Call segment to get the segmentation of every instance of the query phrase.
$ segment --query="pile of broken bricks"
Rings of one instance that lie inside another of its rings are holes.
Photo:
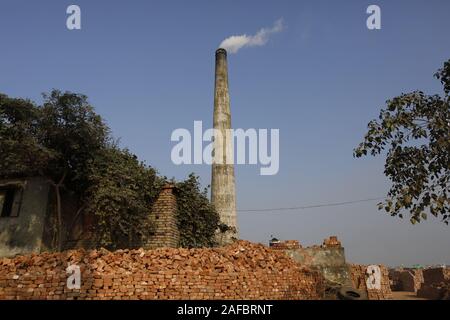
[[[149,250],[140,249],[134,250],[120,250],[113,252],[102,249],[89,251],[81,250],[73,250],[60,253],[44,253],[0,259],[0,299],[320,299],[323,295],[323,277],[317,272],[304,268],[278,250],[273,250],[262,245],[243,241],[239,241],[231,245],[220,248],[190,249],[164,248]],[[76,266],[80,272],[80,287],[70,287],[68,279],[74,276],[67,270],[68,266]]]

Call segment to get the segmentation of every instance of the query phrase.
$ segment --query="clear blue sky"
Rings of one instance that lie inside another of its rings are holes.
[[[238,209],[295,206],[385,196],[389,183],[383,175],[383,158],[353,159],[352,150],[362,138],[368,121],[375,118],[386,99],[418,88],[430,93],[440,93],[442,88],[432,75],[450,56],[450,1],[445,1],[185,1],[44,1],[0,0],[0,91],[9,95],[41,101],[41,93],[57,88],[86,94],[96,109],[106,120],[116,137],[141,158],[167,176],[182,179],[191,171],[199,173],[205,186],[210,183],[210,168],[205,165],[175,167],[170,161],[170,133],[177,128],[193,128],[193,120],[202,120],[205,126],[211,126],[213,105],[214,51],[223,39],[231,35],[253,34],[263,27],[270,27],[278,18],[283,18],[286,30],[272,36],[266,46],[242,49],[236,55],[229,55],[229,67],[232,119],[234,128],[280,128],[280,170],[277,176],[259,176],[259,166],[240,166],[236,168]],[[450,229],[436,219],[417,226],[411,226],[408,221],[389,217],[376,209],[376,201],[347,206],[305,210],[296,212],[243,213],[238,216],[242,238],[266,243],[271,234],[283,239],[297,239],[305,245],[318,243],[330,235],[337,235],[345,245],[348,260],[363,263],[407,264],[450,263]],[[366,27],[366,7],[377,3],[382,9],[382,30],[370,32]],[[66,30],[66,7],[77,3],[82,9],[82,31]]]

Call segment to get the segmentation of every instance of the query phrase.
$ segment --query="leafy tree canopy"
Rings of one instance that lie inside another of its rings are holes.
[[[0,177],[41,176],[47,178],[55,190],[58,237],[58,249],[62,250],[63,228],[61,209],[61,189],[66,189],[76,194],[80,201],[80,208],[73,220],[81,213],[88,214],[95,217],[94,241],[99,245],[114,249],[137,246],[143,243],[153,229],[148,217],[153,203],[166,179],[157,175],[157,171],[139,161],[136,156],[114,143],[107,126],[89,103],[86,96],[69,92],[54,91],[44,95],[44,102],[40,106],[29,100],[11,98],[0,93]],[[209,202],[205,192],[201,192],[197,177],[192,175],[186,181],[178,183],[179,191],[178,204],[181,233],[181,244],[188,247],[209,246],[214,245],[214,233],[219,227],[217,214]]]
[[[207,198],[207,189],[201,190],[198,176],[191,174],[186,180],[176,184],[177,194],[178,217],[178,221],[181,238],[179,243],[184,247],[210,247],[216,245],[215,238],[215,234],[221,226],[219,216]]]
[[[0,172],[3,177],[12,177],[26,175],[35,175],[44,170],[49,160],[53,155],[51,151],[41,144],[38,132],[38,124],[41,117],[40,109],[32,102],[28,100],[10,98],[6,95],[0,94]]]
[[[90,166],[89,179],[89,187],[87,191],[88,201],[86,211],[96,216],[95,241],[102,246],[114,249],[141,246],[149,236],[153,229],[149,221],[148,216],[151,211],[152,205],[159,193],[161,187],[164,183],[164,179],[158,177],[155,170],[138,161],[136,156],[125,150],[120,149],[113,145],[103,150]]]
[[[394,216],[403,217],[403,209],[410,213],[410,220],[413,224],[427,218],[427,214],[431,214],[442,219],[447,225],[449,221],[450,203],[449,195],[450,191],[450,60],[434,75],[443,84],[443,95],[427,95],[421,91],[416,91],[399,96],[387,101],[386,109],[382,109],[378,119],[368,123],[368,131],[363,141],[354,151],[355,157],[361,157],[369,154],[376,156],[386,149],[387,155],[384,174],[391,180],[392,184],[385,202],[379,204],[379,208],[384,210]]]
[[[44,96],[44,104],[40,107],[29,101],[20,99],[11,99],[4,95],[0,97],[0,157],[1,166],[0,171],[1,176],[39,175],[47,178],[55,188],[58,238],[58,249],[62,250],[63,228],[61,202],[61,188],[65,188],[82,193],[87,186],[87,167],[108,139],[108,129],[87,101],[87,96],[54,90],[49,94]]]

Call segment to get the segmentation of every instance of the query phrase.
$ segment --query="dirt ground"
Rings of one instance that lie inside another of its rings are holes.
[[[417,297],[415,293],[413,292],[394,291],[392,293],[394,301],[395,300],[425,300],[427,299]]]

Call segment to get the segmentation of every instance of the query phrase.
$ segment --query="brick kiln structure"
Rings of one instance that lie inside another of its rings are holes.
[[[180,237],[177,222],[177,206],[176,197],[174,193],[174,185],[170,184],[165,185],[160,193],[158,198],[153,206],[150,218],[154,224],[155,230],[150,239],[146,247],[146,248],[150,249],[162,247],[168,247],[175,248],[179,246],[179,239]]]
[[[0,259],[0,299],[53,299],[57,300],[68,299],[320,299],[324,293],[323,279],[320,273],[302,267],[280,251],[270,249],[264,246],[242,241],[225,247],[212,249],[187,249],[163,248],[152,250],[120,250],[113,253],[103,249],[90,251],[74,250],[59,253],[46,253]],[[67,284],[68,275],[65,268],[73,264],[79,266],[81,271],[81,289],[68,289]]]

